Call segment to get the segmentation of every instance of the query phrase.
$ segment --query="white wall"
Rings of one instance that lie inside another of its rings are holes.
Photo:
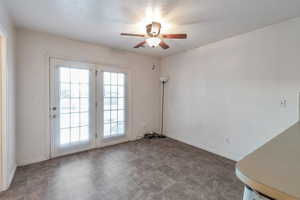
[[[297,121],[298,113],[297,95],[300,91],[300,17],[280,24],[270,26],[262,29],[185,52],[164,58],[161,65],[162,74],[170,76],[170,80],[166,86],[166,113],[165,118],[166,124],[165,129],[168,136],[224,156],[234,160],[238,160],[258,147]],[[287,101],[287,107],[280,107],[280,102],[284,97]]]
[[[5,144],[3,148],[3,152],[5,153],[4,158],[6,162],[4,171],[5,177],[4,176],[5,181],[3,189],[6,189],[10,183],[14,173],[16,167],[15,150],[15,78],[14,55],[14,42],[15,34],[13,25],[4,7],[0,1],[0,34],[6,38],[7,53],[6,54],[6,70],[7,78],[6,83],[7,95],[6,99],[7,105],[6,110],[7,114],[6,119],[6,133],[4,133]]]
[[[159,76],[160,72],[159,67],[152,71],[152,63],[159,65],[159,60],[154,58],[91,44],[72,40],[44,33],[32,31],[24,29],[18,29],[17,32],[17,164],[22,165],[47,159],[49,154],[48,133],[49,135],[47,124],[48,118],[46,113],[48,107],[49,91],[48,86],[49,78],[47,56],[54,56],[89,62],[130,68],[132,72],[133,98],[133,135],[141,135],[147,130],[159,130],[159,106],[160,100],[159,95],[160,89]]]

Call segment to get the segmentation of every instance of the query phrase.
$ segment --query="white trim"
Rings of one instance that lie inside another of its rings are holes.
[[[194,147],[211,153],[214,154],[218,155],[227,159],[237,162],[241,156],[237,154],[233,155],[219,151],[209,145],[196,144],[186,140],[181,137],[180,137],[176,135],[168,134],[168,131],[165,130],[165,135],[170,138],[178,141],[182,143],[184,143]]]
[[[7,34],[5,34],[4,29],[0,29],[0,37],[2,38],[1,47],[2,48],[4,52],[1,52],[2,59],[0,65],[1,69],[0,73],[1,79],[1,92],[0,90],[1,98],[1,130],[0,134],[1,140],[1,160],[0,164],[3,165],[0,167],[1,171],[0,178],[1,179],[0,184],[2,190],[6,190],[9,186],[10,185],[8,167],[8,153],[7,148],[8,138],[7,140],[8,115],[7,109],[8,105],[8,97],[7,92],[8,94],[7,71]]]
[[[298,93],[298,100],[297,98],[298,102],[298,121],[300,121],[300,93]]]
[[[14,166],[10,173],[9,172],[8,180],[8,184],[6,189],[8,189],[8,188],[12,182],[17,168],[17,166],[15,163]]]
[[[46,121],[45,128],[45,139],[46,137],[45,146],[45,154],[43,159],[41,160],[47,160],[51,158],[51,147],[52,143],[51,138],[51,122],[49,114],[50,99],[51,95],[51,90],[50,85],[51,87],[50,79],[51,69],[50,56],[45,56],[45,64],[46,68],[44,77],[46,81],[44,90],[47,98],[46,99],[46,104],[45,111],[46,109],[45,116],[45,123]]]
[[[4,185],[3,186],[1,191],[5,191],[5,190],[9,189],[9,187],[11,184],[15,175],[16,169],[17,169],[17,165],[15,164],[14,164],[13,169],[8,173],[7,180],[6,184]]]

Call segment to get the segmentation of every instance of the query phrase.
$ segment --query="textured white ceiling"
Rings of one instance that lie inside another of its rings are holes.
[[[247,32],[294,17],[300,16],[300,0],[1,0],[5,3],[17,26],[24,27],[60,35],[75,39],[101,44],[116,48],[128,50],[150,55],[165,56],[227,38],[231,36]],[[132,47],[143,39],[140,38],[122,37],[118,34],[121,32],[140,33],[142,31],[140,22],[145,20],[145,18],[158,18],[166,24],[163,28],[165,33],[188,33],[188,40],[165,40],[172,47],[167,50],[147,48],[143,49],[133,49]]]

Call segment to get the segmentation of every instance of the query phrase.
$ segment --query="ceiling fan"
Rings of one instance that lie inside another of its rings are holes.
[[[139,34],[125,33],[121,33],[122,36],[129,36],[142,37],[146,38],[145,40],[141,42],[134,46],[134,48],[146,47],[145,46],[145,44],[147,44],[151,47],[154,48],[159,46],[164,49],[168,49],[169,47],[169,45],[165,43],[162,39],[185,39],[187,38],[187,34],[162,34],[160,33],[161,29],[161,24],[157,22],[152,22],[152,23],[147,25],[146,28],[146,33],[148,34]]]

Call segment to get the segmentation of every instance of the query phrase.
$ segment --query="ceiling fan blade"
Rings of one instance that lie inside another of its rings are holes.
[[[187,34],[163,34],[162,37],[168,39],[186,39],[187,38]]]
[[[119,35],[126,36],[130,36],[141,37],[145,37],[145,35],[143,34],[138,34],[126,33],[122,33]]]
[[[144,47],[144,45],[146,42],[147,41],[143,41],[139,43],[135,46],[133,47],[135,48]]]
[[[161,41],[159,44],[161,48],[166,49],[170,48],[169,47],[169,45],[167,45],[164,41]]]

